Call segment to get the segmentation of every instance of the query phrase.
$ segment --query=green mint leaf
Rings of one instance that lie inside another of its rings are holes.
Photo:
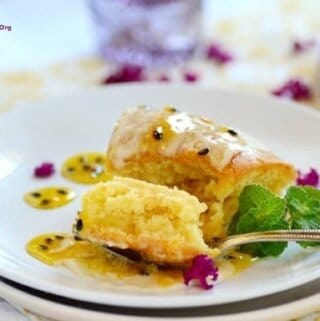
[[[273,242],[271,243],[258,243],[259,248],[262,253],[266,256],[272,256],[276,257],[281,255],[285,250],[287,246],[287,242]],[[277,220],[275,217],[273,222],[268,222],[264,225],[263,225],[261,229],[262,231],[273,230],[288,229],[289,227],[289,223],[285,220],[284,215],[283,216],[279,216]]]
[[[287,207],[289,212],[291,216],[291,229],[320,229],[320,190],[307,186],[301,187],[293,186],[288,189],[285,198],[287,202]],[[315,246],[319,246],[320,244],[319,242],[298,242],[302,247]]]
[[[267,189],[260,185],[248,185],[243,190],[239,198],[239,211],[231,223],[229,230],[229,234],[240,234],[260,231],[264,231],[282,229],[288,229],[289,225],[285,218],[286,206],[286,201],[274,195]],[[263,243],[257,243],[245,245],[241,247],[241,250],[253,256],[263,257],[268,256],[277,256],[281,255],[287,246],[287,242],[267,242]]]

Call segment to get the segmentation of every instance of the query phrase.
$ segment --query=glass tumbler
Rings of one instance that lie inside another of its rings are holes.
[[[108,61],[124,64],[143,66],[162,66],[175,64],[183,62],[191,57],[195,51],[200,38],[201,10],[201,0],[89,0],[97,35],[99,53]]]

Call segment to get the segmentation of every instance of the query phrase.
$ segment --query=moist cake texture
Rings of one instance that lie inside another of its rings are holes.
[[[76,226],[79,236],[93,242],[122,249],[130,249],[139,253],[145,260],[155,262],[159,264],[188,264],[197,254],[207,254],[213,257],[218,254],[217,250],[209,248],[203,239],[203,235],[200,225],[200,214],[207,210],[207,205],[201,202],[195,197],[184,191],[129,178],[116,177],[105,183],[100,183],[87,192],[82,198],[82,209],[78,216]]]
[[[206,118],[177,111],[174,107],[167,107],[160,111],[141,107],[126,110],[116,125],[110,140],[107,155],[107,170],[116,175],[130,177],[153,183],[179,188],[188,192],[207,204],[207,210],[202,213],[200,218],[202,231],[207,242],[226,237],[228,225],[238,209],[238,196],[246,185],[253,184],[260,184],[268,188],[275,193],[280,193],[295,180],[296,174],[294,167],[267,150],[249,142],[242,134],[229,127],[218,124]]]

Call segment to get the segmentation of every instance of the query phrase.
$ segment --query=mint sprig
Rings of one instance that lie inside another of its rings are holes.
[[[281,198],[275,195],[266,188],[260,185],[249,185],[244,188],[239,198],[239,210],[229,227],[229,235],[236,234],[284,229],[320,229],[320,191],[311,187],[306,186],[300,187],[294,186],[290,187],[285,197]],[[269,243],[255,243],[242,246],[241,250],[253,256],[261,257],[272,256],[276,257],[282,254],[287,246],[287,242],[271,242]],[[319,243],[311,242],[298,242],[303,247],[320,245]]]
[[[233,234],[240,234],[259,231],[265,231],[279,229],[285,229],[289,228],[289,223],[285,220],[286,201],[274,195],[267,189],[259,185],[250,185],[245,187],[239,198],[239,212],[231,227],[233,230]],[[274,242],[270,243],[255,243],[242,246],[242,251],[243,251],[252,255],[261,257],[270,256],[278,256],[283,252],[287,245],[287,242]]]
[[[320,190],[315,189],[309,186],[301,187],[292,186],[288,190],[286,196],[287,206],[288,210],[291,215],[291,229],[320,229]],[[315,246],[320,244],[316,242],[298,242],[302,247]]]

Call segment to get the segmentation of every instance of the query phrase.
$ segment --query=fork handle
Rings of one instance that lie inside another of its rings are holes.
[[[312,230],[275,230],[271,231],[255,232],[231,236],[227,238],[223,241],[217,244],[216,246],[219,250],[224,251],[237,246],[250,243],[263,242],[268,242],[291,241],[305,241],[320,242],[320,229],[314,229]]]

